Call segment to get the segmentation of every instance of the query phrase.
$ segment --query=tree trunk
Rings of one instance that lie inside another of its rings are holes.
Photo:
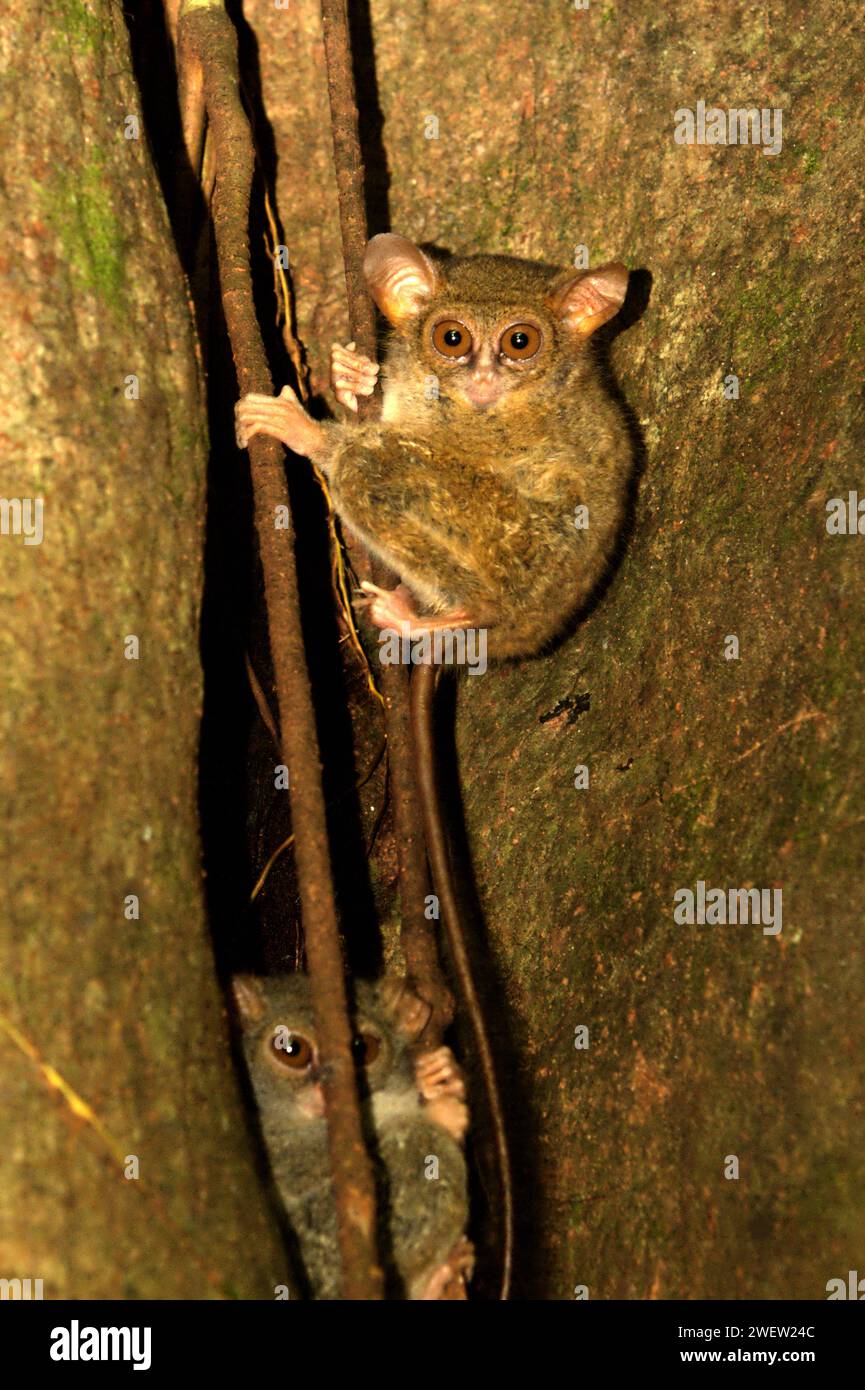
[[[571,5],[371,1],[377,95],[364,5],[354,6],[374,232],[389,228],[462,252],[499,250],[569,264],[584,245],[594,265],[616,256],[641,269],[631,326],[614,342],[613,363],[638,425],[638,490],[619,568],[584,623],[550,656],[461,681],[457,726],[468,837],[497,985],[488,1001],[497,1014],[517,1155],[521,1293],[565,1299],[581,1284],[595,1297],[824,1297],[827,1280],[861,1264],[865,1023],[859,905],[865,807],[862,794],[863,538],[827,534],[825,502],[863,485],[861,365],[863,349],[861,39],[851,8],[823,3]],[[317,3],[297,0],[286,13],[261,0],[245,7],[258,44],[263,100],[279,156],[279,205],[289,245],[301,334],[322,390],[328,343],[344,336],[344,306]],[[673,895],[701,881],[709,887],[783,889],[783,930],[771,936],[758,925],[677,925]],[[783,112],[782,148],[676,143],[677,112],[698,104]],[[589,788],[574,787],[577,765],[589,768]],[[589,1028],[588,1050],[574,1047],[577,1026]]]
[[[4,865],[0,895],[0,1056],[3,1060],[0,1159],[0,1271],[5,1278],[43,1278],[45,1298],[272,1297],[274,1285],[287,1283],[284,1256],[262,1193],[229,1055],[223,1011],[203,910],[196,799],[197,752],[202,686],[198,650],[206,433],[200,374],[186,291],[144,134],[127,123],[141,112],[121,10],[104,2],[41,8],[16,0],[5,22],[2,120],[7,148],[0,201],[5,286],[2,300],[4,461],[0,657],[4,734],[0,751]]]
[[[853,11],[823,0],[593,4],[361,0],[352,6],[372,225],[463,252],[502,251],[566,264],[620,258],[640,274],[610,355],[636,434],[634,505],[615,572],[582,621],[552,654],[458,682],[456,734],[467,848],[482,916],[477,942],[509,1105],[520,1225],[516,1292],[527,1297],[824,1298],[827,1281],[861,1267],[865,1024],[859,902],[864,839],[861,537],[828,532],[826,503],[863,493],[862,46]],[[2,597],[4,871],[0,897],[0,1276],[44,1278],[46,1297],[266,1296],[287,1278],[237,1100],[201,895],[196,813],[204,418],[186,296],[144,139],[124,139],[124,122],[139,111],[122,20],[101,0],[51,13],[15,0],[3,41],[4,221]],[[342,266],[317,0],[248,0],[239,30],[264,168],[277,170],[277,198],[314,390],[325,391],[328,344],[345,336]],[[783,928],[676,921],[676,896],[698,887],[782,891]],[[780,147],[677,142],[682,110],[763,110]],[[392,902],[394,857],[380,851],[373,876],[380,908]],[[43,498],[41,544],[22,535]],[[140,1159],[140,1180],[123,1176],[128,1154]]]

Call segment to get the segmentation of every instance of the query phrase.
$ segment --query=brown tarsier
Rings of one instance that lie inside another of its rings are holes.
[[[589,339],[623,305],[629,273],[619,263],[580,273],[495,254],[434,260],[402,236],[384,234],[370,240],[363,265],[370,293],[394,329],[385,364],[382,418],[359,426],[313,421],[287,386],[278,397],[247,395],[236,407],[239,446],[258,433],[270,434],[323,469],[338,515],[368,547],[402,577],[400,587],[390,592],[365,583],[374,624],[415,634],[462,628],[487,629],[490,656],[511,657],[535,654],[558,634],[593,589],[610,557],[622,517],[631,460],[629,436],[622,414],[605,389]],[[349,349],[335,348],[331,369],[338,398],[349,407],[373,389],[377,368]]]
[[[463,1078],[448,1047],[418,1053],[413,1046],[430,1011],[399,982],[390,978],[378,984],[358,983],[354,1048],[361,1077],[364,1113],[378,1173],[383,1245],[392,1296],[419,1300],[464,1297],[464,1282],[473,1267],[473,1250],[464,1235],[468,1212],[466,1166],[461,1144],[468,1124]],[[329,1170],[326,1123],[317,1040],[308,981],[304,975],[278,977],[235,976],[233,986],[242,1025],[243,1047],[273,1176],[295,1236],[312,1296],[320,1300],[340,1298],[340,1264],[336,1216]]]

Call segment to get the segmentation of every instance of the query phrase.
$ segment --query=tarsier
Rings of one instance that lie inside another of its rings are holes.
[[[466,1166],[461,1146],[468,1120],[463,1078],[448,1047],[418,1053],[413,1046],[428,1017],[428,1009],[400,982],[390,979],[375,985],[358,983],[354,1049],[359,1069],[364,1113],[377,1167],[381,1210],[384,1214],[384,1251],[392,1296],[421,1300],[464,1296],[464,1281],[471,1271],[474,1251],[464,1235],[468,1212]],[[308,981],[303,975],[279,977],[235,976],[233,987],[242,1025],[243,1047],[274,1179],[296,1239],[312,1297],[336,1300],[340,1295],[340,1263],[336,1213],[329,1170],[326,1124],[317,1039]]]
[[[364,584],[375,625],[413,635],[467,627],[487,629],[491,657],[533,655],[557,636],[594,587],[609,560],[623,513],[632,452],[622,413],[605,388],[589,339],[622,306],[629,273],[618,263],[578,273],[504,256],[432,258],[403,237],[385,233],[370,240],[363,265],[370,293],[394,329],[385,364],[382,419],[357,425],[313,421],[288,386],[276,397],[248,395],[237,404],[237,436],[242,448],[254,434],[266,433],[313,460],[326,476],[337,513],[355,534],[401,577],[400,586],[390,591]],[[374,388],[377,367],[348,348],[334,348],[331,367],[338,399],[350,407]]]

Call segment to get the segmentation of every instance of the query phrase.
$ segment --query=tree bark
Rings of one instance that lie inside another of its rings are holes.
[[[282,1247],[264,1197],[232,1068],[222,1003],[203,911],[196,799],[197,748],[202,692],[198,647],[206,449],[205,414],[189,304],[143,130],[126,139],[127,118],[141,115],[121,10],[105,3],[40,8],[14,0],[2,37],[5,163],[0,202],[5,287],[2,299],[4,499],[44,499],[42,544],[27,544],[10,523],[1,538],[3,619],[0,634],[4,734],[0,748],[3,868],[0,890],[0,1232],[0,1272],[6,1277],[43,1278],[46,1298],[272,1297],[275,1285],[289,1283]]]
[[[468,836],[493,969],[490,995],[509,1076],[521,1219],[520,1292],[534,1298],[570,1298],[580,1284],[594,1297],[824,1297],[827,1279],[861,1266],[865,1023],[859,902],[865,813],[862,794],[863,538],[827,535],[825,502],[863,485],[862,42],[851,8],[821,3],[589,5],[371,1],[377,96],[362,5],[355,6],[373,232],[388,228],[459,251],[506,251],[570,265],[584,245],[594,265],[615,257],[640,270],[628,328],[615,339],[612,362],[636,422],[638,488],[618,570],[588,616],[552,655],[461,681],[457,727]],[[339,239],[316,0],[297,0],[288,12],[251,0],[245,11],[258,39],[264,101],[279,152],[279,201],[290,246],[300,333],[323,391],[328,343],[344,336]],[[701,880],[711,886],[783,889],[783,931],[770,937],[757,926],[677,925],[673,894]],[[783,145],[776,155],[751,146],[675,143],[676,111],[711,105],[783,112]],[[588,789],[574,787],[576,766],[589,767]],[[589,1028],[589,1049],[574,1048],[577,1026]],[[739,1158],[739,1180],[724,1177],[728,1155]],[[738,397],[723,395],[729,375],[738,377]]]
[[[552,654],[459,682],[456,733],[468,848],[483,917],[486,999],[509,1092],[520,1224],[516,1291],[529,1298],[614,1297],[824,1298],[827,1280],[861,1267],[865,1027],[859,900],[863,848],[861,535],[828,535],[826,502],[864,488],[861,45],[854,12],[825,1],[573,5],[378,1],[352,5],[372,232],[391,229],[459,251],[504,251],[570,264],[579,249],[644,270],[610,356],[635,422],[637,487],[617,569],[589,613]],[[120,12],[99,1],[54,12],[14,1],[0,40],[6,161],[1,189],[4,472],[0,543],[3,849],[0,925],[0,1276],[44,1279],[46,1297],[256,1297],[289,1280],[237,1099],[201,894],[194,780],[202,683],[197,650],[206,440],[188,303],[144,139],[124,139],[124,122],[139,109]],[[289,247],[300,334],[323,392],[329,342],[345,338],[343,275],[317,0],[246,3],[257,42],[263,100],[279,156],[278,203]],[[783,890],[783,929],[676,923],[673,896],[697,885]],[[676,112],[698,104],[783,111],[782,149],[675,143]],[[44,499],[42,543],[26,545],[13,503]],[[383,847],[373,873],[381,907],[393,903],[395,857]],[[139,1157],[141,1179],[124,1177],[127,1155]]]

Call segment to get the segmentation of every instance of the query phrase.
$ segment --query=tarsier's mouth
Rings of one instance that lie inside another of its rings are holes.
[[[463,387],[463,394],[468,403],[477,409],[484,410],[496,404],[503,394],[503,389],[496,381],[488,384],[473,384]]]

